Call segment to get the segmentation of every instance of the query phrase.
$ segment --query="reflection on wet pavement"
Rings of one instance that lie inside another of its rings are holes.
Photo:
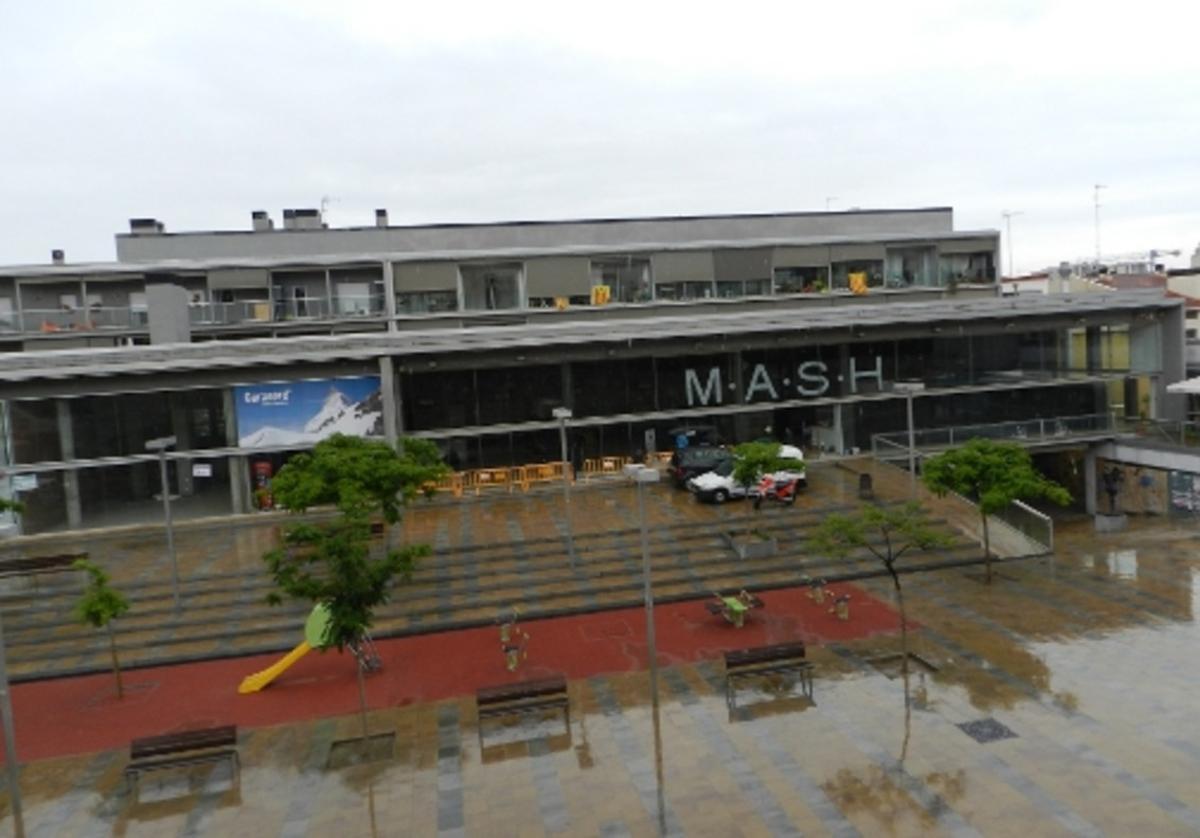
[[[330,747],[360,730],[355,716],[243,731],[239,747],[243,769],[236,783],[222,765],[148,775],[136,804],[123,788],[124,753],[110,752],[37,763],[22,768],[26,822],[31,834],[58,835],[488,835],[782,835],[786,834],[1193,835],[1200,833],[1200,733],[1196,712],[1200,533],[1164,520],[1137,522],[1129,533],[1098,538],[1082,522],[1061,528],[1055,557],[1003,564],[996,583],[985,587],[959,568],[904,579],[911,630],[908,703],[898,669],[899,637],[885,634],[811,650],[816,687],[811,701],[783,677],[740,685],[735,707],[726,704],[724,674],[716,662],[661,669],[658,708],[651,703],[646,672],[596,677],[570,683],[570,725],[554,714],[490,723],[481,738],[471,697],[372,711],[371,731],[395,733],[390,757],[330,769]],[[865,583],[875,596],[891,598],[888,583]]]

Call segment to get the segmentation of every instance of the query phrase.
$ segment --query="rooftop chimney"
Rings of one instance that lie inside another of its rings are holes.
[[[375,226],[381,228],[386,228],[388,225],[388,211],[384,208],[375,209]]]
[[[318,230],[323,228],[320,210],[312,208],[304,208],[300,209],[283,209],[284,230]]]
[[[130,233],[134,235],[145,235],[160,234],[164,232],[165,228],[162,222],[154,218],[131,218],[129,221],[130,229]]]
[[[61,265],[65,264],[65,254],[63,250],[59,249],[53,249],[51,252],[51,256],[52,264],[57,265]]]
[[[273,221],[266,211],[258,210],[251,212],[252,220],[252,229],[256,232],[268,231],[274,228]]]

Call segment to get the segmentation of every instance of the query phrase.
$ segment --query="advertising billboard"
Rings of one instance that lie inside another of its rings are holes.
[[[277,447],[315,443],[336,433],[367,438],[383,438],[382,402],[378,375],[317,380],[309,380],[234,387],[235,411],[239,445],[248,448]]]

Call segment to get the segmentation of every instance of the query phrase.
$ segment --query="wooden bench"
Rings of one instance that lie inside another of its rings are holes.
[[[484,719],[539,712],[551,709],[563,708],[566,725],[570,728],[570,707],[565,676],[559,675],[551,678],[528,681],[479,689],[475,695],[479,721],[479,735],[482,746]]]
[[[237,726],[212,727],[131,740],[130,761],[125,770],[125,777],[136,800],[137,782],[142,772],[214,762],[230,759],[235,783],[240,769],[239,757],[236,749],[237,739]]]
[[[34,577],[49,573],[55,573],[70,570],[76,560],[89,558],[89,552],[77,552],[26,558],[0,559],[0,578],[9,577],[22,577],[29,576]]]
[[[784,673],[797,673],[804,695],[812,698],[812,663],[806,659],[806,650],[803,642],[794,642],[724,652],[726,676],[726,701],[732,703],[734,684],[738,678]]]

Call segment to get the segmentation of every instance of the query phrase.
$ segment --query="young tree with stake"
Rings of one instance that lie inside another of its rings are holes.
[[[992,581],[990,541],[987,517],[1003,510],[1016,500],[1046,499],[1060,505],[1069,504],[1071,497],[1067,489],[1043,476],[1033,465],[1030,453],[1018,444],[975,438],[958,448],[952,449],[925,461],[922,470],[922,478],[926,486],[940,497],[951,491],[975,500],[979,507],[984,545],[984,557],[987,583]]]
[[[116,691],[118,699],[123,697],[123,685],[116,644],[113,621],[126,613],[130,607],[128,599],[109,585],[109,576],[96,564],[85,559],[78,559],[72,564],[73,568],[83,571],[88,574],[88,581],[80,600],[76,603],[75,613],[80,622],[98,629],[105,629],[108,633],[112,666],[116,682]]]
[[[417,558],[429,553],[427,544],[392,548],[385,528],[399,521],[401,509],[420,494],[431,494],[433,484],[448,472],[434,443],[427,440],[403,439],[398,450],[383,442],[336,435],[320,442],[311,452],[297,455],[282,468],[271,483],[275,501],[296,515],[318,506],[334,505],[338,514],[331,522],[293,524],[284,531],[283,545],[263,557],[279,590],[269,595],[268,602],[279,605],[284,595],[326,605],[329,617],[325,646],[355,652],[364,743],[367,738],[366,698],[363,670],[366,660],[363,647],[376,609],[388,601],[393,584],[410,580]],[[372,559],[370,541],[371,519],[379,515],[385,523],[384,555]]]

